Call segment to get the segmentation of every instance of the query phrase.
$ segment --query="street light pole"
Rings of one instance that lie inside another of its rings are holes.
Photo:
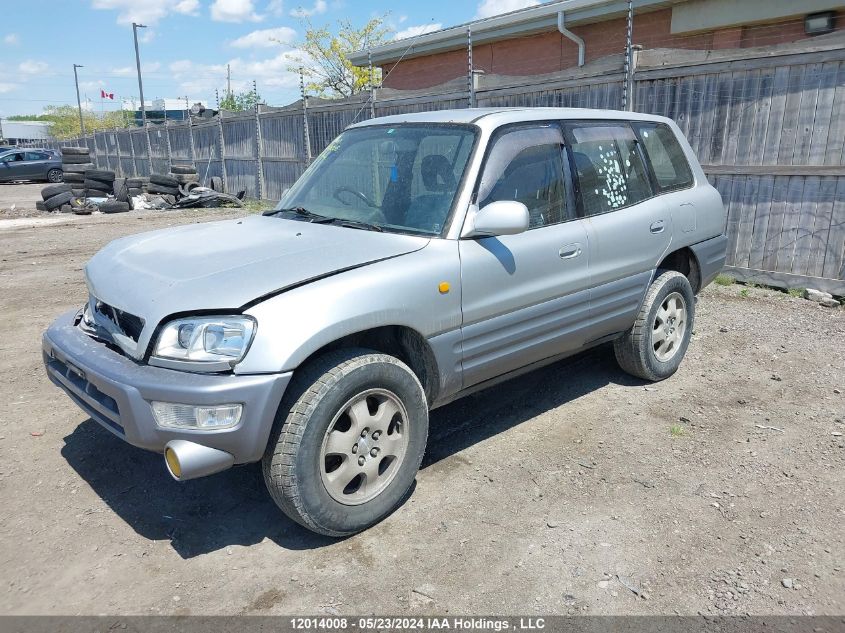
[[[148,159],[150,174],[153,168],[152,161],[152,156],[151,145],[145,107],[142,80],[137,30],[139,28],[146,28],[146,25],[136,23],[132,22],[137,71],[140,99],[140,104],[142,123],[145,133],[147,141]]]
[[[85,66],[79,65],[74,63],[73,65],[77,98],[78,106],[79,117],[81,129],[81,134],[83,138],[85,135],[85,129],[80,97],[78,79],[77,68],[81,68]]]

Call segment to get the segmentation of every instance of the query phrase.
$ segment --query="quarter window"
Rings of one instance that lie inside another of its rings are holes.
[[[522,128],[510,129],[498,136],[495,140],[486,161],[477,196],[480,209],[495,201],[510,200],[521,202],[528,208],[531,228],[558,223],[566,220],[565,188],[563,166],[563,138],[559,127],[548,126],[539,128]]]
[[[567,128],[574,169],[578,184],[578,192],[583,213],[587,216],[604,213],[635,204],[650,197],[652,193],[646,170],[636,145],[636,139],[630,127],[626,125],[600,123],[596,124],[576,124]]]
[[[634,126],[645,150],[659,188],[663,191],[679,189],[691,186],[693,182],[693,178],[689,165],[681,147],[675,135],[667,125],[651,123],[636,123]]]

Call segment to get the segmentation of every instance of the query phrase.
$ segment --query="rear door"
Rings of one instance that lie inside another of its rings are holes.
[[[46,178],[46,174],[48,170],[48,166],[47,162],[50,156],[42,152],[27,151],[24,155],[24,169],[27,175],[26,178],[37,179]]]
[[[583,222],[576,217],[567,179],[568,164],[565,160],[562,129],[556,123],[524,125],[504,128],[491,139],[475,198],[480,209],[493,201],[514,200],[527,204],[530,218],[530,230],[517,235],[459,240],[462,273],[463,349],[462,363],[465,388],[472,385],[583,345],[589,310],[588,238]]]
[[[601,336],[624,330],[630,326],[656,266],[668,250],[672,239],[671,216],[664,201],[656,196],[639,143],[630,125],[623,121],[589,121],[566,124],[566,132],[576,184],[579,213],[584,219],[590,242],[591,316]]]

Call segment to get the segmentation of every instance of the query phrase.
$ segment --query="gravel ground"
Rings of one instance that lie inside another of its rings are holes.
[[[171,481],[159,456],[126,445],[92,422],[45,378],[40,356],[40,334],[55,316],[85,300],[82,266],[95,251],[117,236],[174,224],[230,217],[236,213],[196,211],[62,218],[54,224],[0,220],[3,361],[0,365],[0,521],[0,612],[17,614],[461,613],[549,614],[842,614],[845,610],[845,314],[775,291],[738,286],[708,287],[699,299],[694,339],[679,373],[662,384],[644,384],[619,371],[607,346],[532,373],[432,413],[430,448],[410,499],[384,523],[341,542],[315,536],[284,518],[265,494],[258,467],[247,466],[183,484]]]

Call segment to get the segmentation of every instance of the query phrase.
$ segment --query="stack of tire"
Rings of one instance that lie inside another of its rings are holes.
[[[36,203],[36,208],[43,211],[72,212],[73,208],[71,204],[76,198],[70,183],[58,183],[46,186],[41,190],[42,201]]]
[[[84,183],[85,196],[89,198],[102,198],[110,196],[114,193],[115,172],[110,170],[102,170],[94,168],[90,168],[84,172]]]
[[[90,150],[86,147],[64,147],[62,150],[62,159],[63,181],[70,184],[74,195],[82,198],[85,194],[84,189],[85,171],[94,168],[90,155]]]

